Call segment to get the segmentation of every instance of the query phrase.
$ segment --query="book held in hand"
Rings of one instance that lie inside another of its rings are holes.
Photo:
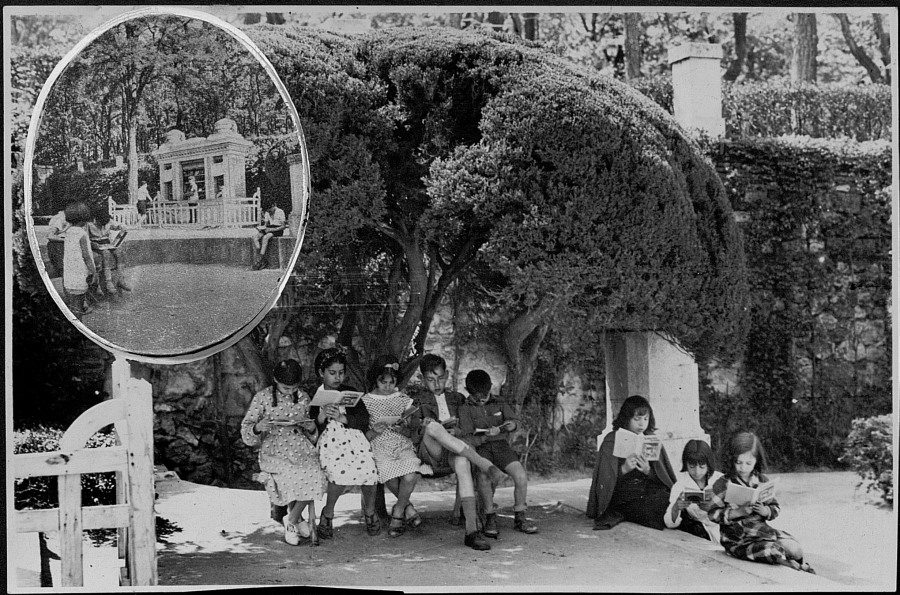
[[[310,403],[311,406],[324,406],[334,404],[346,407],[355,407],[364,393],[353,391],[341,391],[318,388]]]
[[[682,494],[686,502],[699,503],[709,502],[712,498],[713,493],[711,488],[702,489],[690,487],[685,487]]]
[[[456,417],[451,417],[447,419],[442,421],[441,423],[445,428],[449,428],[454,427],[458,425],[459,419]]]
[[[728,482],[725,497],[725,501],[730,504],[736,506],[742,506],[746,504],[765,503],[774,499],[775,495],[775,487],[773,482],[770,481],[753,488],[732,482]]]
[[[659,461],[662,444],[659,438],[654,435],[636,434],[620,427],[615,434],[615,441],[613,455],[619,458],[626,458],[632,454],[642,455],[648,461]]]

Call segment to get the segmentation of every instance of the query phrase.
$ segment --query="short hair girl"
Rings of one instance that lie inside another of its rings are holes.
[[[722,475],[716,468],[716,460],[709,445],[703,440],[690,440],[685,444],[682,454],[682,468],[670,492],[669,505],[664,516],[664,520],[667,527],[680,530],[719,543],[718,526],[709,520],[707,511],[712,503],[706,499],[706,494],[711,494],[713,485]],[[691,502],[684,496],[687,489],[704,491],[704,498],[699,502]]]
[[[344,407],[336,404],[310,407],[310,417],[314,418],[322,432],[318,441],[320,461],[328,481],[326,502],[321,512],[321,521],[318,527],[319,537],[329,539],[333,537],[332,523],[335,504],[347,486],[360,486],[367,532],[373,536],[380,532],[381,526],[375,508],[378,474],[370,445],[364,433],[369,429],[370,417],[364,402],[361,398],[354,407]],[[336,347],[323,350],[314,359],[314,368],[321,382],[320,389],[346,391],[355,389],[344,384],[347,360],[343,350]]]
[[[594,519],[594,530],[607,530],[625,520],[661,530],[665,528],[664,516],[668,503],[668,497],[672,486],[675,482],[674,473],[664,447],[660,449],[659,460],[649,461],[642,455],[632,454],[623,459],[613,455],[616,434],[625,430],[638,434],[652,434],[656,427],[655,417],[649,402],[643,396],[633,395],[624,401],[613,424],[613,431],[606,435],[601,445],[594,472],[587,508],[587,516]]]

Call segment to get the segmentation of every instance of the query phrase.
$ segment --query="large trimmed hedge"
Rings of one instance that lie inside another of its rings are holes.
[[[744,333],[745,282],[741,244],[723,188],[711,164],[664,111],[623,84],[575,66],[561,58],[513,38],[440,28],[385,29],[354,38],[305,29],[261,27],[248,30],[275,66],[295,101],[309,141],[313,191],[307,250],[378,242],[379,231],[429,222],[424,239],[441,254],[480,237],[496,268],[507,276],[519,307],[531,307],[530,295],[551,292],[564,277],[580,281],[571,291],[591,306],[598,329],[660,330],[698,354],[731,354]],[[515,266],[503,260],[515,255]]]

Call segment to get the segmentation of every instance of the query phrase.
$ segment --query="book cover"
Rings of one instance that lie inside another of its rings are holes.
[[[343,391],[331,390],[320,388],[314,395],[310,405],[323,406],[334,404],[346,407],[354,407],[359,401],[363,393],[355,391]]]
[[[736,506],[742,506],[746,504],[763,503],[771,501],[775,495],[774,482],[768,482],[761,484],[755,488],[745,486],[732,482],[728,482],[725,497],[725,501],[730,504]]]
[[[711,488],[702,489],[690,487],[685,487],[682,493],[683,497],[687,502],[700,503],[704,503],[710,501],[712,498],[713,493]]]
[[[654,461],[659,460],[662,445],[660,439],[654,435],[650,435],[636,434],[623,428],[616,430],[613,455],[619,458],[626,458],[632,454],[642,455],[648,461]]]
[[[445,428],[449,428],[457,426],[460,420],[456,417],[451,417],[447,419],[440,422]]]

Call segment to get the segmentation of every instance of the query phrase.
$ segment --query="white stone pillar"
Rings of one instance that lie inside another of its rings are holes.
[[[304,161],[304,155],[301,153],[296,153],[287,156],[289,167],[292,207],[291,211],[288,217],[288,223],[292,237],[299,237],[299,231],[305,217],[305,207],[309,193],[309,181],[307,178],[307,170]]]
[[[698,43],[685,43],[674,47],[668,51],[668,59],[672,72],[673,104],[675,117],[684,128],[700,130],[715,138],[725,136],[725,121],[722,115],[722,106],[721,61],[723,53],[720,44]]]
[[[662,440],[676,471],[680,470],[682,449],[688,440],[701,439],[709,443],[710,437],[699,425],[699,369],[692,356],[655,332],[607,332],[604,339],[605,353],[607,404],[606,413],[607,425],[601,437],[612,430],[612,423],[622,404],[629,396],[638,395],[647,398],[653,408],[658,434]]]

